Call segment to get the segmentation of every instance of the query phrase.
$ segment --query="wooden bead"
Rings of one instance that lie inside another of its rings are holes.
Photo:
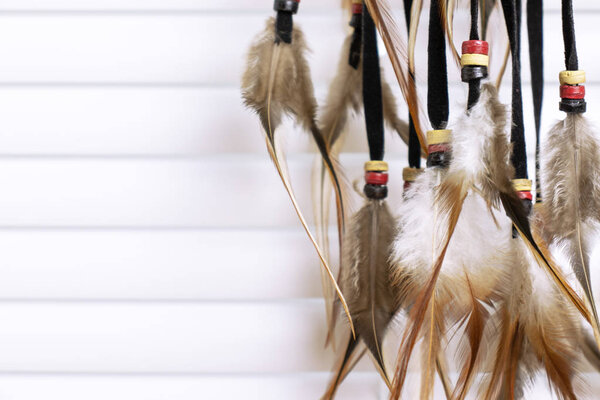
[[[402,176],[404,181],[407,182],[414,182],[421,172],[423,172],[423,168],[416,168],[406,167],[403,169]]]
[[[364,164],[364,170],[367,172],[384,172],[388,171],[388,166],[387,162],[378,160],[371,160],[373,161],[369,161]]]
[[[447,129],[442,129],[444,130],[433,130],[427,131],[427,141],[428,145],[431,145],[444,143],[448,143],[450,142],[451,134],[451,130]]]
[[[581,70],[576,71],[561,71],[559,74],[559,81],[561,85],[567,84],[570,85],[576,85],[580,84],[585,83],[586,80],[585,75],[585,71]]]
[[[489,55],[489,46],[488,42],[479,40],[470,40],[462,42],[462,54],[476,54]]]
[[[531,191],[532,187],[532,181],[528,179],[513,179],[512,182],[513,189],[518,192],[523,191]]]
[[[485,66],[487,67],[489,63],[489,57],[488,55],[480,54],[463,54],[461,57],[461,67],[468,66]]]
[[[388,181],[388,175],[387,173],[377,172],[366,172],[365,175],[365,180],[367,184],[378,185],[386,185]]]
[[[581,85],[560,85],[560,97],[564,99],[581,99],[585,98],[585,86]]]

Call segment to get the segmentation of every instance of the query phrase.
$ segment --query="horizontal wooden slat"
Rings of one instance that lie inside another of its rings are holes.
[[[280,400],[296,400],[317,399],[322,395],[330,378],[328,373],[291,374],[244,376],[221,376],[217,375],[181,376],[136,376],[132,377],[115,375],[103,376],[36,375],[30,376],[0,376],[0,397],[7,400],[31,400],[35,399],[54,400],[184,400],[211,399]],[[375,400],[384,398],[379,376],[375,373],[354,372],[342,383],[337,397],[346,400]]]
[[[304,298],[320,298],[322,294],[318,259],[304,232],[299,229],[253,230],[58,230],[54,229],[28,230],[0,230],[0,300],[121,301],[274,301]],[[600,288],[600,273],[592,273],[593,287]],[[332,254],[332,266],[336,266],[337,254]],[[595,252],[592,263],[596,262],[600,253]]]
[[[0,199],[0,227],[78,227],[201,228],[212,227],[229,228],[298,227],[299,223],[275,170],[266,156],[229,156],[206,158],[199,160],[158,160],[86,159],[20,158],[0,160],[0,186],[4,189]],[[298,155],[291,158],[289,164],[300,205],[308,217],[311,213],[310,184],[311,168],[315,155]],[[400,201],[402,191],[401,170],[406,164],[405,157],[388,157],[392,174],[390,185],[390,203]],[[361,179],[365,154],[348,154],[341,157],[349,180]],[[533,177],[533,161],[529,170]]]
[[[0,304],[0,316],[3,322],[0,330],[1,372],[122,373],[202,373],[209,374],[284,373],[318,371],[327,372],[332,368],[334,359],[330,349],[324,350],[325,333],[324,309],[321,301],[295,301],[276,304],[268,303],[154,303],[144,304],[114,303],[110,304],[94,303],[13,302]],[[358,370],[372,370],[371,362],[365,358]]]
[[[8,0],[1,3],[0,10],[132,10],[220,10],[224,11],[241,10],[254,10],[258,11],[270,9],[270,2],[263,0],[83,0]],[[306,12],[318,10],[329,11],[339,8],[340,0],[303,1],[301,5],[302,12]],[[597,2],[590,0],[579,0],[576,5],[576,9],[598,9]],[[561,3],[557,0],[545,1],[543,6],[548,10],[558,10]]]
[[[178,156],[191,157],[221,153],[244,153],[265,154],[265,147],[257,117],[241,104],[239,90],[233,87],[213,88],[109,88],[87,87],[76,88],[54,87],[7,87],[0,89],[0,155],[87,155]],[[313,150],[307,134],[285,122],[277,133],[285,139],[288,154]],[[546,132],[555,121],[565,116],[558,109],[558,89],[556,84],[546,83],[542,132]],[[353,118],[343,152],[366,151],[363,119],[358,117]],[[591,84],[586,87],[589,110],[588,118],[600,125],[599,113],[595,111],[600,103],[600,85]],[[458,115],[466,98],[464,84],[454,84],[450,91],[453,102],[451,112],[452,119]],[[530,85],[523,85],[523,91],[527,133],[532,135],[533,123]],[[399,140],[389,140],[387,154],[402,152],[404,147]],[[326,94],[326,87],[320,86],[316,94],[322,105]],[[510,103],[510,91],[505,87],[502,93],[503,102]],[[404,117],[407,113],[405,106],[399,101],[399,114]],[[424,97],[427,89],[422,86],[418,92]]]
[[[259,15],[172,15],[165,16],[87,15],[0,15],[0,56],[4,61],[0,66],[0,83],[45,83],[146,84],[150,83],[232,85],[238,85],[244,68],[244,55],[255,33],[263,29],[265,18]],[[326,83],[333,74],[337,51],[345,36],[339,18],[323,15],[308,15],[297,19],[297,25],[304,27],[308,42],[315,52],[310,58],[316,83]],[[600,69],[600,59],[593,57],[595,46],[595,36],[584,32],[594,32],[596,14],[581,14],[577,20],[583,34],[578,35],[581,67],[587,69],[589,81],[599,81],[592,71]],[[562,45],[546,45],[546,78],[555,82],[558,71],[564,69]],[[553,12],[546,19],[546,43],[561,43],[561,30],[553,28],[560,25],[559,14]],[[417,66],[425,66],[425,35],[421,34],[417,58]],[[459,70],[453,62],[449,71],[451,80],[459,81]],[[464,26],[467,15],[457,15],[456,26]],[[246,35],[232,35],[230,26],[236,26],[236,30]],[[527,53],[527,46],[523,45],[523,53]],[[524,80],[529,79],[525,69]],[[423,23],[422,33],[427,29]]]
[[[155,231],[133,230],[0,230],[0,299],[121,300],[237,300],[246,301],[287,299],[322,296],[318,259],[305,234],[299,230],[163,230]]]

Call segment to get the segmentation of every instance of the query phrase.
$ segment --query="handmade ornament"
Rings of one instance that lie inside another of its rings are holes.
[[[362,46],[362,26],[363,4],[362,0],[352,0],[352,16],[350,24],[354,31],[344,41],[336,75],[329,88],[328,95],[319,118],[319,125],[325,141],[330,151],[331,156],[335,161],[351,113],[358,113],[363,105],[362,93],[363,85],[363,63],[361,58]],[[315,172],[315,187],[313,191],[319,241],[326,254],[329,247],[327,239],[328,235],[330,190],[328,170],[325,162],[320,162],[318,168]],[[394,130],[406,144],[409,139],[409,128],[406,122],[398,116],[396,100],[390,86],[385,80],[383,73],[380,73],[381,85],[381,98],[383,113],[383,120],[388,127]],[[328,333],[327,343],[331,343],[338,313],[332,290],[327,276],[322,276],[327,307]],[[344,269],[342,256],[342,262],[340,270]],[[340,245],[340,254],[344,253]]]
[[[565,119],[559,122],[550,130],[542,147],[541,166],[541,179],[544,196],[543,214],[546,218],[543,222],[548,240],[563,247],[576,277],[584,292],[593,317],[593,325],[596,342],[600,347],[600,333],[594,297],[590,277],[590,248],[591,236],[600,221],[600,143],[596,133],[584,116],[586,110],[585,93],[585,72],[578,69],[578,61],[575,37],[573,14],[571,1],[563,0],[562,5],[563,35],[565,48],[565,60],[566,70],[559,74],[561,100],[558,107],[567,113]]]
[[[385,201],[388,193],[388,164],[383,161],[384,151],[384,135],[382,89],[377,44],[377,32],[368,8],[363,8],[363,15],[362,78],[364,83],[362,88],[367,136],[369,145],[370,161],[365,164],[365,180],[364,193],[366,203],[351,219],[344,242],[344,250],[341,274],[341,288],[347,299],[350,312],[356,331],[356,337],[350,336],[345,350],[338,364],[337,370],[323,398],[331,399],[342,380],[362,356],[359,344],[363,343],[387,385],[391,387],[385,363],[382,346],[386,329],[399,307],[392,285],[392,273],[389,254],[395,231],[395,222]]]

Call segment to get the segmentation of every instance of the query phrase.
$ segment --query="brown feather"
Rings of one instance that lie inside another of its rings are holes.
[[[457,66],[460,66],[460,61],[461,57],[454,43],[454,29],[454,14],[457,4],[456,0],[439,0],[440,13],[442,24],[445,28],[452,55],[455,62]],[[432,3],[433,6],[433,0]]]
[[[507,273],[503,297],[499,305],[498,320],[500,335],[497,346],[489,353],[494,362],[492,372],[485,385],[485,399],[510,398],[521,398],[527,381],[532,381],[537,370],[541,368],[545,371],[551,385],[560,398],[575,399],[574,387],[573,383],[576,376],[579,357],[576,351],[580,334],[578,327],[575,309],[549,280],[547,284],[539,283],[533,284],[533,280],[547,279],[545,275],[537,278],[533,265],[535,261],[522,242],[515,242],[511,265]]]
[[[589,264],[590,256],[589,234],[593,227],[600,222],[600,167],[597,162],[600,158],[600,143],[583,115],[579,114],[567,113],[565,120],[557,123],[548,134],[542,148],[541,179],[545,197],[545,204],[548,219],[546,223],[553,234],[553,240],[564,246],[572,268],[584,292],[592,314],[594,333],[598,345],[600,348],[600,327],[591,285]]]
[[[390,6],[386,0],[366,0],[366,4],[382,38],[386,48],[402,93],[408,106],[419,140],[423,154],[427,154],[427,144],[420,122],[420,115],[419,104],[415,85],[410,82],[414,79],[407,70],[407,55],[405,43],[396,24],[392,15]]]
[[[330,175],[336,189],[336,198],[340,212],[338,217],[340,232],[343,231],[343,204],[340,183],[326,144],[315,122],[316,105],[309,68],[305,58],[306,46],[304,36],[298,26],[294,30],[291,44],[275,42],[274,18],[267,19],[265,30],[259,34],[248,53],[247,68],[242,79],[242,93],[245,104],[258,114],[266,135],[267,148],[301,223],[317,252],[321,262],[333,284],[349,319],[352,332],[354,330],[346,302],[324,255],[313,236],[299,207],[287,171],[284,158],[280,156],[275,137],[275,132],[284,114],[292,116],[296,122],[312,135],[329,170]]]
[[[462,400],[466,397],[475,374],[477,372],[480,359],[479,354],[479,350],[484,338],[484,333],[485,327],[489,314],[482,302],[477,297],[467,274],[465,272],[465,279],[468,285],[470,297],[471,297],[472,307],[465,329],[465,333],[469,343],[470,350],[468,354],[468,361],[463,362],[463,367],[460,373],[452,398]]]

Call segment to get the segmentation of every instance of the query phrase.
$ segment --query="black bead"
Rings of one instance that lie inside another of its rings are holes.
[[[372,199],[377,200],[386,198],[388,193],[388,189],[386,185],[365,184],[363,191],[366,196],[370,199]]]
[[[488,68],[485,66],[472,66],[468,65],[461,68],[461,78],[463,82],[468,82],[477,79],[482,79],[488,77]]]
[[[438,152],[433,152],[429,153],[427,160],[427,167],[440,167],[444,168],[449,166],[451,160],[451,156],[450,152],[446,151],[442,151]]]
[[[586,113],[586,104],[585,99],[570,99],[562,98],[559,104],[559,109],[562,111],[572,113]]]
[[[275,33],[276,35],[275,42],[278,43],[282,41],[289,44],[292,42],[293,22],[292,13],[287,11],[278,11],[277,14],[275,26]]]
[[[294,14],[296,14],[298,10],[299,6],[299,1],[295,0],[276,0],[274,1],[274,5],[273,7],[275,11],[283,11],[290,12]]]

